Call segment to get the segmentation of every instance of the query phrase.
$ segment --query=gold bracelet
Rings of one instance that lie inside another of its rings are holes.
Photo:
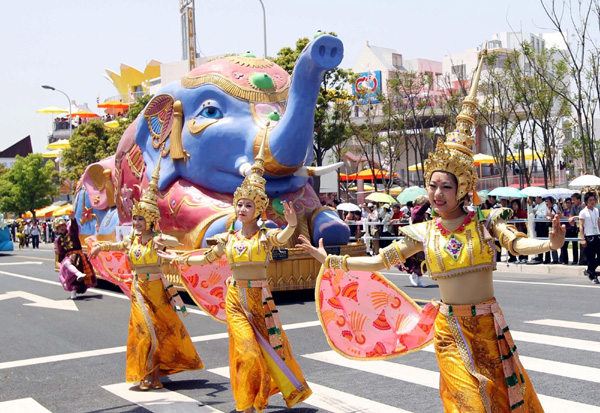
[[[324,266],[326,269],[330,269],[331,268],[330,265],[330,261],[331,255],[328,255],[325,260],[324,265]]]
[[[335,269],[342,269],[343,257],[338,255],[331,255],[330,262],[330,268]]]
[[[342,257],[342,262],[341,266],[344,271],[347,272],[349,271],[347,264],[347,260],[349,257],[349,255],[347,254]]]
[[[100,251],[107,252],[109,252],[111,249],[111,244],[110,242],[107,242],[100,244]]]
[[[386,267],[386,269],[390,269],[393,265],[400,263],[405,263],[406,259],[401,252],[397,242],[393,241],[392,244],[382,249],[379,255],[381,256],[383,262]]]
[[[216,260],[218,258],[212,249],[212,247],[208,252],[204,254],[204,256],[207,262],[210,264]]]

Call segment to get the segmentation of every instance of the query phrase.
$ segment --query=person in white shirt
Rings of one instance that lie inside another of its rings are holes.
[[[590,191],[584,195],[584,200],[586,207],[579,212],[579,222],[580,232],[582,236],[582,246],[585,247],[585,251],[587,258],[587,268],[586,273],[592,283],[600,284],[596,273],[596,269],[600,263],[600,214],[598,209],[596,208],[597,200],[595,193]]]
[[[37,221],[38,220],[34,220],[31,225],[30,229],[30,233],[32,244],[32,249],[39,249],[39,243],[41,230]]]

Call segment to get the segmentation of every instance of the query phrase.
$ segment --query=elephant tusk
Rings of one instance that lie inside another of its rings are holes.
[[[206,121],[202,123],[201,124],[197,122],[197,119],[193,118],[195,119],[191,119],[187,122],[187,126],[190,133],[194,134],[198,134],[203,131],[207,127],[212,125],[218,121],[218,119],[211,119]]]
[[[248,176],[251,170],[252,164],[248,163],[250,162],[246,162],[242,164],[241,164],[238,170],[241,176],[245,177]]]
[[[337,162],[337,163],[325,166],[315,167],[308,167],[304,166],[294,173],[294,176],[307,177],[321,176],[334,171],[344,164],[343,162]]]

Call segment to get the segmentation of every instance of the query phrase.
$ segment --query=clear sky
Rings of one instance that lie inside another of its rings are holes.
[[[0,78],[3,97],[0,101],[0,151],[30,134],[36,152],[44,152],[51,126],[52,115],[35,113],[37,109],[49,106],[68,107],[66,98],[60,93],[42,89],[41,84],[51,85],[65,92],[79,104],[88,103],[89,108],[100,114],[95,102],[117,94],[116,89],[104,76],[106,68],[118,73],[121,62],[143,71],[147,61],[173,62],[181,59],[181,33],[178,0],[66,0],[55,2],[32,0],[27,2],[4,1],[0,23]],[[345,45],[345,57],[341,66],[350,68],[366,41],[373,45],[395,49],[407,59],[418,58],[441,60],[443,56],[460,53],[483,42],[493,34],[506,31],[545,32],[550,31],[550,25],[538,0],[304,0],[263,0],[266,9],[268,54],[274,56],[281,47],[293,46],[299,37],[312,37],[317,30],[336,32]],[[196,0],[196,23],[200,53],[208,56],[224,53],[240,53],[250,50],[260,57],[263,53],[263,32],[262,9],[258,0]]]

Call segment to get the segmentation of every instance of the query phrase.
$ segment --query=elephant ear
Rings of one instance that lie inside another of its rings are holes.
[[[175,100],[170,95],[162,94],[154,97],[149,103],[144,113],[144,118],[147,120],[148,126],[153,138],[153,147],[156,149],[160,148],[169,135],[173,126],[174,120],[174,106]]]

